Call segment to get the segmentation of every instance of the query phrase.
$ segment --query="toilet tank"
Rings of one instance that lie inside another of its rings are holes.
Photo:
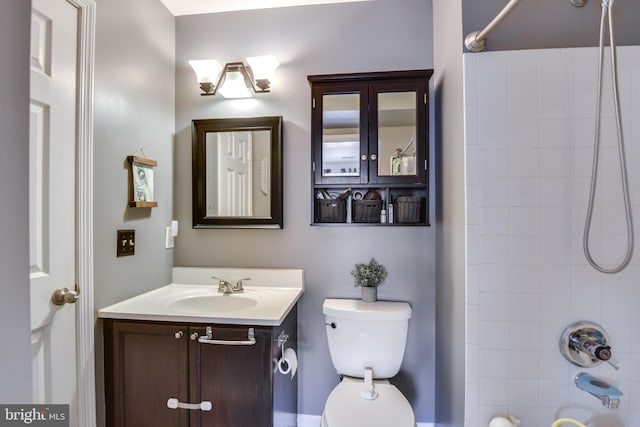
[[[397,374],[401,366],[406,345],[408,322],[412,312],[409,304],[405,302],[380,301],[369,303],[353,299],[326,299],[323,305],[329,349],[333,364],[339,374],[355,377],[363,377],[365,368],[371,368],[373,372],[373,377],[378,379],[391,378]]]

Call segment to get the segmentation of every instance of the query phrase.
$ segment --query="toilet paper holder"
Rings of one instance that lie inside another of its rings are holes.
[[[297,358],[295,352],[292,348],[287,348],[285,351],[285,344],[289,340],[289,335],[283,330],[274,341],[280,348],[280,355],[274,359],[275,365],[275,369],[284,375],[291,373],[291,378],[293,378],[297,369]]]
[[[277,338],[275,340],[276,345],[280,347],[280,356],[282,357],[284,354],[285,349],[284,346],[287,341],[288,341],[289,337],[289,335],[285,333],[284,329],[283,331],[281,331]]]

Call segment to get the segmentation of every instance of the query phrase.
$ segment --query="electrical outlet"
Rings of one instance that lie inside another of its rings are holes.
[[[135,230],[117,230],[117,234],[116,251],[117,257],[127,256],[131,256],[135,254]]]

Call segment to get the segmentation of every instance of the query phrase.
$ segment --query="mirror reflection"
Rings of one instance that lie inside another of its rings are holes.
[[[388,92],[378,93],[378,158],[378,176],[416,175],[416,91],[406,92]]]
[[[322,172],[323,176],[329,177],[344,176],[359,176],[360,152],[360,94],[354,93],[352,94],[335,94],[323,95],[323,99]]]
[[[282,227],[282,186],[281,117],[258,117],[251,118],[194,120],[192,125],[193,149],[193,211],[194,227]]]
[[[207,178],[206,211],[207,217],[248,217],[269,218],[271,194],[269,184],[271,180],[270,159],[270,130],[256,130],[255,131],[211,132],[206,133],[206,168]]]

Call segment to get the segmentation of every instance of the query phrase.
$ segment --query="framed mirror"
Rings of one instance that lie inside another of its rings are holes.
[[[282,129],[282,117],[278,116],[265,117],[212,119],[192,120],[192,154],[193,228],[283,228]]]

